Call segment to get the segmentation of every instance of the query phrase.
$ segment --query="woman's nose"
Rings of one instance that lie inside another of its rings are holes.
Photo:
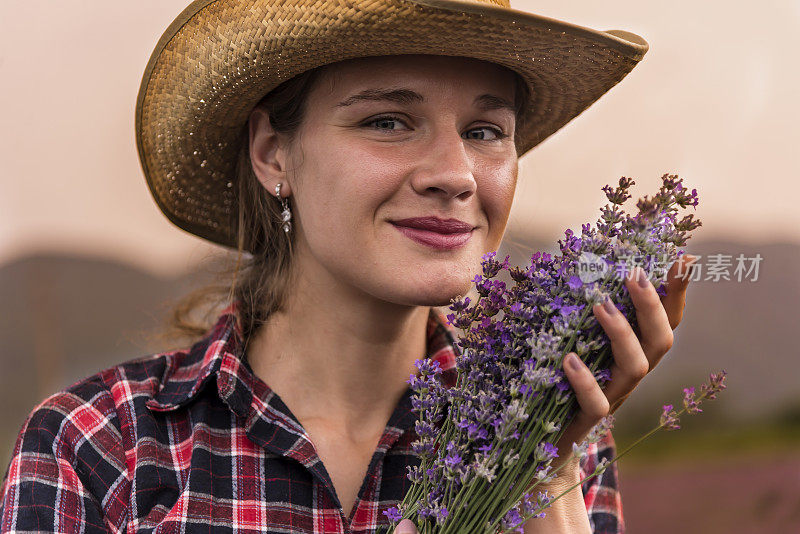
[[[423,151],[419,159],[412,181],[412,185],[417,192],[424,195],[434,194],[448,199],[453,198],[466,199],[474,193],[477,186],[473,171],[473,161],[466,149],[463,139],[457,131],[445,133],[438,133],[431,139],[431,143]]]

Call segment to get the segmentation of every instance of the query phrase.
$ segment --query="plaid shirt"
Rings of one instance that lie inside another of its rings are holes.
[[[410,388],[406,390],[386,425],[349,517],[345,516],[329,476],[305,430],[283,402],[240,358],[242,342],[233,307],[227,308],[207,336],[187,350],[168,352],[130,361],[95,374],[50,397],[34,409],[22,427],[0,493],[0,532],[162,532],[296,533],[301,532],[366,533],[388,523],[382,512],[401,501],[411,483],[406,479],[407,466],[420,463],[410,446],[415,437]],[[603,475],[590,481],[583,490],[590,520],[596,533],[622,533],[623,527],[615,463]],[[441,378],[452,385],[456,376],[453,332],[442,315],[432,307],[427,326],[427,357],[437,360],[445,371]],[[614,444],[610,437],[591,448],[582,469],[589,473],[601,456],[612,457]]]

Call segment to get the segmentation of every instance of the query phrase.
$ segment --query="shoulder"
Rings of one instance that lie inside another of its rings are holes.
[[[20,430],[0,491],[0,532],[26,530],[104,532],[122,530],[127,520],[132,477],[139,465],[140,452],[151,453],[165,434],[164,425],[186,420],[188,411],[176,409],[193,399],[216,374],[223,359],[221,355],[236,349],[239,339],[232,313],[223,313],[213,329],[189,348],[147,355],[107,368],[81,380],[45,399],[31,411]]]
[[[43,524],[55,530],[68,527],[70,519],[78,518],[101,529],[108,520],[118,524],[125,517],[120,498],[126,491],[128,472],[125,434],[130,418],[122,414],[135,398],[149,399],[159,390],[162,379],[181,357],[182,351],[148,355],[113,366],[87,377],[48,397],[32,409],[20,429],[0,490],[0,532],[10,524],[23,530],[25,525]]]
[[[46,398],[31,410],[20,430],[11,460],[18,462],[41,455],[50,455],[59,460],[77,464],[86,460],[87,453],[94,451],[120,470],[124,469],[121,409],[135,398],[150,399],[159,391],[163,378],[180,359],[182,352],[176,351],[148,355],[113,366],[95,373]]]
[[[21,437],[42,432],[57,438],[54,443],[60,443],[73,432],[94,436],[97,432],[105,430],[110,432],[119,431],[119,425],[116,421],[118,408],[131,400],[139,397],[152,398],[159,390],[168,371],[178,363],[184,353],[179,351],[147,355],[110,367],[78,381],[64,389],[48,397],[34,407],[23,425]]]

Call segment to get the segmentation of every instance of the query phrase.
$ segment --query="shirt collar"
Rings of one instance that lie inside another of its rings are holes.
[[[208,335],[196,343],[187,351],[177,351],[166,354],[168,363],[162,382],[162,387],[154,397],[146,403],[152,411],[165,412],[175,410],[191,402],[210,382],[215,380],[219,396],[237,414],[246,418],[250,416],[255,394],[262,398],[271,393],[264,383],[256,378],[248,364],[241,359],[243,341],[241,328],[237,316],[237,303],[233,302],[221,312]],[[442,372],[440,379],[446,386],[453,386],[456,381],[456,346],[454,332],[444,316],[438,309],[431,307],[426,326],[426,357],[439,362]]]
[[[236,315],[236,303],[232,303],[221,312],[214,325],[206,336],[195,344],[187,351],[177,351],[164,354],[167,358],[167,368],[161,382],[161,388],[155,396],[146,403],[151,410],[162,412],[176,410],[194,399],[212,379],[216,378],[217,386],[222,397],[230,385],[230,370],[239,368],[242,343],[241,329]]]

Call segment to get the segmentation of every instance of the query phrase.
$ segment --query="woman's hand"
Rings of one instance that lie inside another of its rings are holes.
[[[679,324],[682,318],[689,278],[687,274],[689,267],[698,258],[685,253],[672,265],[667,274],[666,293],[662,298],[658,295],[653,284],[644,278],[646,284],[640,285],[636,278],[641,269],[636,267],[624,282],[635,307],[639,333],[635,332],[631,325],[611,302],[609,307],[600,304],[593,306],[593,313],[609,338],[614,360],[610,368],[611,378],[602,390],[591,372],[573,352],[564,358],[563,368],[576,395],[580,410],[557,443],[559,458],[553,461],[554,468],[559,465],[572,453],[572,443],[580,443],[592,428],[605,416],[616,411],[644,377],[656,366],[673,344],[673,331]]]

